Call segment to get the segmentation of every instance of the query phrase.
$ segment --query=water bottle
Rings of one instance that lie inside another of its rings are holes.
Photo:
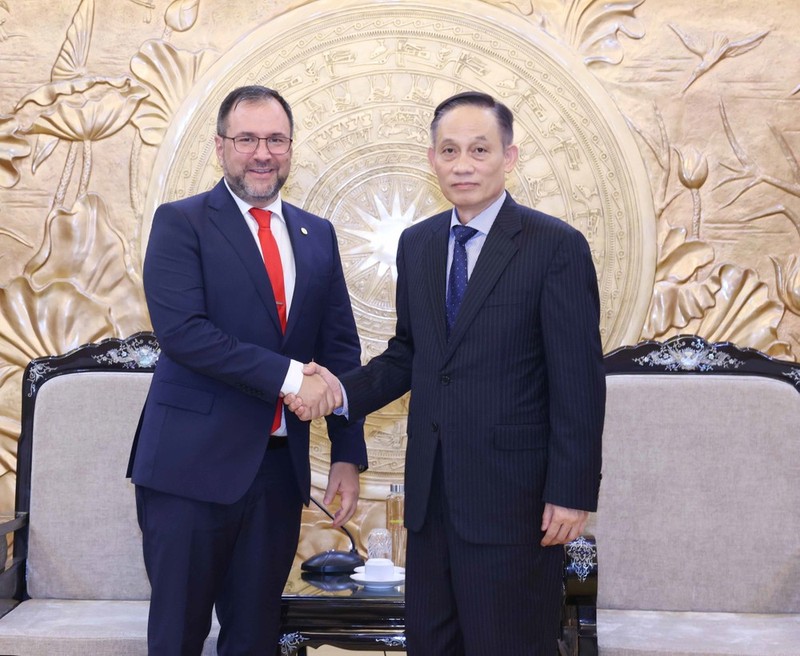
[[[390,483],[390,491],[386,501],[387,505],[386,509],[387,525],[392,538],[392,560],[396,566],[405,567],[406,545],[406,538],[407,532],[404,526],[404,485],[401,483]]]

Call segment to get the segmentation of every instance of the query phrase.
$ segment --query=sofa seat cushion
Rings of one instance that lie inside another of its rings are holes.
[[[4,616],[0,626],[0,654],[13,654],[17,656],[88,656],[147,656],[146,636],[149,601],[29,599]],[[219,626],[215,618],[203,651],[203,656],[215,656]]]
[[[598,645],[602,656],[798,656],[800,652],[800,614],[751,614],[737,613],[649,611],[597,609]]]

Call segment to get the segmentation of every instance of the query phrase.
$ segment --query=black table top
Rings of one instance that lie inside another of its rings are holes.
[[[321,576],[304,573],[297,566],[291,572],[283,593],[281,654],[305,653],[301,649],[328,644],[342,648],[359,650],[370,649],[392,651],[405,649],[405,608],[404,585],[382,588],[365,587],[350,579],[350,574]]]

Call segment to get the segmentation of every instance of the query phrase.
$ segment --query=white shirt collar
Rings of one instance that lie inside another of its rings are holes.
[[[484,235],[488,234],[507,196],[505,189],[500,196],[491,204],[472,219],[466,225],[477,230]],[[453,208],[451,216],[451,226],[460,225],[456,209],[457,208]]]
[[[236,195],[231,189],[227,181],[223,178],[225,185],[243,216],[249,220],[255,220],[249,212],[249,210],[254,206],[246,202]],[[282,200],[280,191],[274,201],[267,205],[261,208],[269,211],[283,222],[285,222],[282,213]]]

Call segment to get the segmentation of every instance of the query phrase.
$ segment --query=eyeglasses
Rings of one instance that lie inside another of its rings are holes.
[[[265,141],[267,149],[272,155],[283,155],[289,152],[293,139],[282,136],[273,136],[260,138],[253,136],[243,136],[231,137],[219,134],[221,138],[231,140],[236,151],[242,154],[252,154],[256,152],[261,140]]]

